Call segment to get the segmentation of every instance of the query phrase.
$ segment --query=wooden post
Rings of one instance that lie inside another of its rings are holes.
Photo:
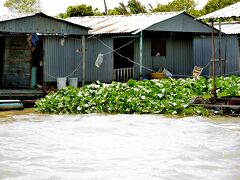
[[[142,78],[142,66],[143,52],[142,53],[143,47],[143,33],[141,30],[140,35],[140,43],[139,47],[140,53],[140,59],[139,57],[140,63],[140,81]]]
[[[222,37],[221,33],[222,35],[221,30],[221,18],[219,18],[219,61],[220,71],[220,75],[222,75],[222,46],[221,48],[222,44]]]
[[[215,58],[215,51],[214,36],[214,19],[212,19],[212,62],[213,70],[212,68],[213,80],[213,94],[214,98],[213,96],[214,104],[215,102],[217,97],[216,90],[216,73]]]
[[[85,83],[86,79],[86,66],[85,68],[86,64],[86,43],[85,36],[82,36],[82,87]]]

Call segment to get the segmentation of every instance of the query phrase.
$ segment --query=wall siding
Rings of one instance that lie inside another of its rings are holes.
[[[222,41],[222,59],[225,60],[226,58],[226,67],[225,74],[228,74],[227,75],[232,72],[235,72],[240,70],[240,61],[239,48],[238,39],[237,35],[230,35],[228,36],[223,36]],[[195,62],[194,64],[201,67],[205,67],[209,62],[212,58],[211,37],[209,36],[205,36],[207,37],[196,37],[194,40],[194,56]],[[219,59],[219,38],[215,36],[215,59]],[[205,68],[202,73],[202,75],[207,75],[205,76],[211,75],[211,64]],[[219,75],[219,67],[218,63],[216,63],[217,71],[217,75]]]
[[[61,46],[60,42],[61,38],[59,37],[45,37],[44,40],[44,78],[45,82],[56,82],[56,78],[59,77],[65,77],[69,75],[79,66],[79,67],[76,72],[71,75],[70,77],[77,77],[79,82],[82,81],[82,73],[81,75],[82,69],[82,53],[77,52],[76,53],[77,49],[81,49],[81,43],[82,43],[81,39],[73,38],[74,39],[66,38],[65,38],[64,42],[64,46]]]
[[[86,81],[88,82],[92,82],[98,80],[102,82],[111,82],[113,79],[113,50],[112,52],[113,46],[113,38],[111,37],[98,37],[97,36],[98,40],[95,38],[89,38],[87,39],[86,50],[87,48],[86,57]],[[105,54],[107,54],[103,56],[103,61],[100,67],[98,69],[95,65],[95,62],[97,59],[99,53]]]
[[[143,66],[156,71],[156,70],[165,68],[169,70],[173,75],[180,76],[188,76],[192,74],[192,71],[194,66],[193,53],[193,40],[190,38],[172,38],[164,36],[159,35],[155,37],[147,37],[149,36],[144,37],[143,52]],[[166,57],[161,57],[151,56],[151,40],[153,39],[157,39],[166,40]],[[135,42],[135,59],[138,64],[139,62],[139,42]],[[135,77],[139,79],[139,66],[135,64],[135,73],[136,71]],[[146,70],[148,69],[143,69],[143,76],[145,76],[151,72],[152,71]]]

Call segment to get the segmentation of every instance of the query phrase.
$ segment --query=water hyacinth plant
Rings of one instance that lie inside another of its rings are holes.
[[[213,80],[200,77],[197,79],[172,79],[172,78],[160,80],[148,80],[142,81],[130,80],[126,83],[114,82],[110,84],[106,84],[99,82],[84,86],[80,88],[67,87],[56,92],[51,93],[36,102],[36,110],[43,113],[70,114],[102,113],[112,113],[131,114],[135,113],[140,114],[164,114],[203,115],[208,115],[208,110],[202,107],[190,107],[189,102],[192,98],[200,96],[206,99],[210,99],[213,86]],[[217,91],[218,97],[229,95],[240,95],[240,77],[233,76],[231,77],[220,77],[216,79]]]

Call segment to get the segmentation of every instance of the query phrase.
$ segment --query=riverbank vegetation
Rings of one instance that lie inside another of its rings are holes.
[[[62,89],[57,92],[53,92],[49,94],[44,98],[37,101],[36,104],[36,110],[43,113],[68,114],[104,113],[114,113],[131,114],[135,113],[140,114],[170,114],[193,115],[209,115],[209,111],[202,107],[192,107],[188,104],[191,99],[199,96],[207,100],[211,98],[213,87],[213,80],[200,77],[197,79],[172,79],[172,78],[160,80],[148,80],[142,81],[130,80],[126,83],[115,82],[108,84],[98,82],[78,88],[68,87]],[[216,79],[217,95],[219,97],[230,95],[240,95],[240,77],[233,76],[231,77],[219,77]]]

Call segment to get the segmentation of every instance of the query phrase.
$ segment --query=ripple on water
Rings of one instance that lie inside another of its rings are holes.
[[[95,179],[113,179],[111,180],[134,179],[142,180],[151,179],[223,179],[236,179],[240,177],[240,138],[239,133],[240,121],[229,118],[228,121],[216,119],[211,120],[200,117],[174,118],[166,118],[162,116],[142,115],[100,115],[96,114],[88,115],[73,115],[69,116],[61,115],[42,115],[29,112],[26,114],[16,114],[8,115],[7,118],[13,117],[14,121],[0,124],[0,179],[65,179],[74,180],[82,179],[86,180]]]

